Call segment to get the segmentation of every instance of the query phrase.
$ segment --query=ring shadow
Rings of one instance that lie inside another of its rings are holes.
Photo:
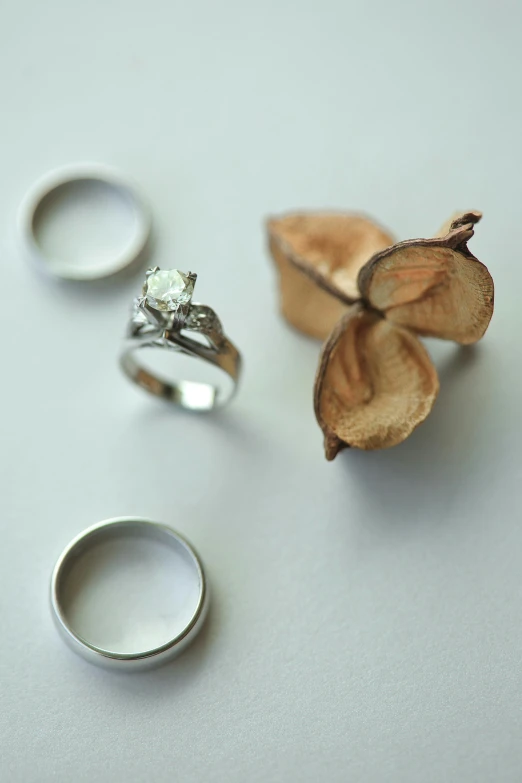
[[[181,654],[169,662],[152,669],[141,671],[131,671],[109,670],[100,668],[97,673],[104,691],[108,688],[115,692],[122,692],[139,702],[151,703],[151,699],[157,704],[165,700],[170,701],[174,692],[177,697],[182,689],[192,690],[195,682],[205,668],[206,661],[218,635],[217,629],[220,624],[218,601],[211,600],[207,616],[197,636]],[[92,665],[82,661],[78,662],[83,665]],[[172,684],[176,684],[176,691],[172,690]]]

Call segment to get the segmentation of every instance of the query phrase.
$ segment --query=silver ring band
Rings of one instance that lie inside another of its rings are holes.
[[[120,366],[129,379],[149,393],[192,411],[209,411],[230,401],[237,389],[241,371],[241,354],[224,333],[220,320],[212,308],[191,302],[191,298],[197,275],[190,273],[186,274],[173,270],[162,272],[157,267],[148,271],[143,290],[143,296],[134,301],[128,333],[120,359]],[[228,390],[223,386],[186,380],[170,380],[162,377],[146,367],[140,358],[144,353],[144,349],[161,350],[180,353],[206,361],[226,374],[229,379]]]
[[[122,671],[133,671],[154,668],[174,658],[191,643],[201,628],[208,608],[208,590],[202,563],[194,548],[180,535],[169,527],[138,517],[120,517],[103,521],[89,528],[72,540],[59,557],[53,572],[51,582],[51,607],[56,626],[65,642],[77,653],[90,662],[108,668],[116,668]],[[63,599],[66,579],[76,561],[84,552],[102,541],[129,534],[156,539],[172,547],[188,560],[198,580],[198,598],[197,605],[190,619],[180,633],[159,647],[131,653],[120,653],[96,646],[76,633],[69,623],[64,607]]]
[[[135,183],[110,166],[92,163],[81,163],[67,166],[50,171],[36,182],[25,196],[19,209],[18,222],[20,237],[29,257],[54,276],[64,280],[81,281],[92,281],[109,277],[117,274],[128,267],[142,260],[147,250],[151,229],[151,219],[149,210]],[[121,194],[122,198],[131,206],[134,219],[134,233],[121,253],[114,258],[91,267],[77,267],[70,263],[47,257],[42,251],[35,234],[35,226],[39,210],[47,199],[64,186],[87,181],[103,183]]]

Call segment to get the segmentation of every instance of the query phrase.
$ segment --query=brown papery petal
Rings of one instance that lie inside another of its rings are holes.
[[[439,389],[437,373],[425,349],[415,335],[400,327],[395,326],[374,312],[365,310],[361,305],[355,305],[341,320],[323,348],[315,385],[315,411],[318,422],[324,433],[326,458],[331,460],[347,445],[367,450],[388,448],[404,441],[431,411]]]
[[[277,265],[280,276],[281,308],[284,316],[291,324],[306,334],[323,339],[328,335],[348,306],[360,298],[357,282],[358,272],[373,254],[391,244],[394,238],[370,220],[361,216],[341,213],[298,213],[270,219],[267,226],[271,253]]]
[[[474,225],[480,221],[482,217],[482,213],[479,211],[467,211],[469,212],[456,211],[442,226],[435,236],[438,237],[444,237],[454,229],[470,224]]]
[[[473,223],[479,219],[481,213],[467,213],[453,220],[450,232],[441,238],[414,240],[399,243],[376,255],[359,273],[359,285],[362,295],[371,305],[385,314],[393,323],[411,328],[419,334],[454,340],[463,344],[473,343],[481,338],[489,325],[493,311],[494,285],[488,269],[471,254],[466,243],[473,234]],[[463,218],[471,220],[466,224],[461,223]]]

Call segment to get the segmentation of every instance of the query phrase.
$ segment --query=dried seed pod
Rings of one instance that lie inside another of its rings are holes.
[[[415,335],[359,304],[353,306],[341,320],[323,347],[315,384],[314,399],[316,416],[324,434],[326,459],[332,460],[343,447],[352,446],[367,450],[387,448],[402,442],[426,417],[432,409],[439,387],[437,374],[425,349]]]
[[[368,218],[356,215],[335,213],[298,213],[268,220],[268,229],[270,250],[279,270],[281,306],[284,317],[299,330],[311,336],[323,339],[328,335],[348,306],[360,298],[357,282],[357,275],[362,266],[378,251],[390,245],[394,241],[391,236]]]
[[[314,400],[316,417],[324,433],[326,457],[331,460],[343,447],[352,446],[367,450],[386,448],[402,442],[426,417],[434,404],[439,388],[437,375],[426,351],[415,334],[451,339],[464,344],[476,342],[486,331],[493,313],[494,286],[487,268],[472,255],[467,246],[481,215],[478,211],[453,215],[436,238],[411,240],[391,245],[391,237],[369,220],[352,215],[330,214],[291,215],[269,221],[270,247],[280,273],[282,311],[288,321],[307,334],[322,338],[333,329],[323,348],[315,384]]]
[[[419,334],[453,340],[463,344],[474,343],[482,337],[488,327],[493,311],[493,281],[486,267],[471,254],[466,244],[473,234],[473,224],[480,219],[480,213],[466,213],[452,220],[449,232],[444,237],[414,240],[399,243],[375,255],[360,271],[358,281],[362,296],[371,306],[384,313],[387,319],[396,324],[408,327]]]

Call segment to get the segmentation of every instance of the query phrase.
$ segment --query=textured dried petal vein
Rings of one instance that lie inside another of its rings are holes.
[[[448,234],[445,240],[415,240],[399,244],[375,256],[361,271],[359,279],[362,294],[371,306],[383,312],[390,321],[409,328],[420,334],[453,340],[465,344],[475,342],[482,337],[488,326],[493,312],[493,281],[486,267],[473,256],[464,244],[457,242],[469,234],[469,225]]]
[[[315,395],[316,416],[325,436],[325,451],[328,459],[333,459],[339,451],[347,445],[369,450],[385,448],[401,443],[425,419],[432,407],[438,392],[438,381],[436,372],[425,349],[413,334],[388,322],[374,313],[357,307],[344,317],[324,347],[316,382]]]

